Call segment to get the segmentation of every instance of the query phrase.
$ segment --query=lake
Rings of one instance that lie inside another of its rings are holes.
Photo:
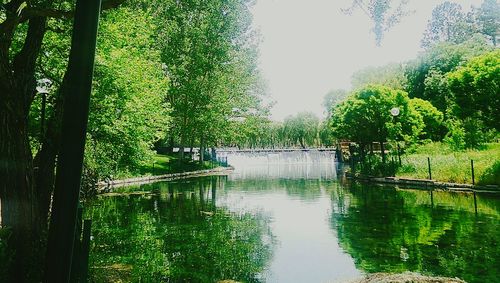
[[[87,205],[85,215],[93,220],[90,261],[92,278],[98,282],[214,282],[231,279],[243,282],[342,282],[354,279],[368,273],[413,271],[428,275],[458,277],[469,282],[500,282],[500,199],[491,195],[477,194],[477,215],[472,194],[408,189],[359,184],[343,178],[342,170],[329,152],[302,152],[277,154],[228,154],[228,162],[236,167],[234,173],[228,176],[214,176],[174,182],[165,182],[117,189],[114,193],[100,196]]]

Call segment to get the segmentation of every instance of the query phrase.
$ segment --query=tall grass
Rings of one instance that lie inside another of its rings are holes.
[[[403,162],[396,175],[400,177],[428,179],[428,171],[427,158],[429,157],[431,161],[431,165],[432,179],[437,181],[472,184],[471,160],[474,160],[474,167],[476,184],[484,185],[493,184],[500,185],[500,143],[494,143],[485,145],[482,149],[478,150],[453,151],[450,147],[445,144],[439,143],[431,143],[418,147],[413,153],[403,156]]]

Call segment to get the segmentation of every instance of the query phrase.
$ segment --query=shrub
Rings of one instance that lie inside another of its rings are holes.
[[[498,160],[491,166],[480,176],[478,184],[483,185],[495,184],[500,185],[500,160]]]

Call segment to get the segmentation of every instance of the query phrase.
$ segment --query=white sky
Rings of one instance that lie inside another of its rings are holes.
[[[267,82],[270,96],[276,103],[272,110],[272,118],[278,120],[301,111],[312,111],[319,116],[323,115],[322,101],[325,94],[332,89],[349,89],[353,72],[368,66],[380,66],[392,62],[400,62],[415,58],[420,50],[420,41],[434,7],[445,0],[410,0],[410,9],[415,10],[413,15],[403,18],[402,22],[385,34],[380,48],[375,45],[374,34],[370,31],[373,25],[359,8],[351,16],[343,14],[340,9],[350,7],[353,0],[258,0],[253,9],[255,28],[259,30],[262,37],[260,48],[260,67]],[[479,6],[482,0],[450,0],[461,4],[465,11],[472,5]]]

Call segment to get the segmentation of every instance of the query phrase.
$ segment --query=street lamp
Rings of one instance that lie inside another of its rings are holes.
[[[48,88],[52,82],[48,79],[42,79],[37,81],[38,86],[36,88],[37,94],[41,94],[42,96],[41,112],[40,123],[40,142],[43,140],[44,136],[45,120],[46,108],[46,104],[47,94],[49,93]]]
[[[396,126],[395,120],[396,118],[400,113],[400,108],[398,107],[393,107],[390,111],[390,112],[393,117],[394,126]],[[396,142],[397,146],[397,151],[398,157],[399,165],[400,167],[402,163],[401,161],[400,148],[399,143],[395,135]]]

